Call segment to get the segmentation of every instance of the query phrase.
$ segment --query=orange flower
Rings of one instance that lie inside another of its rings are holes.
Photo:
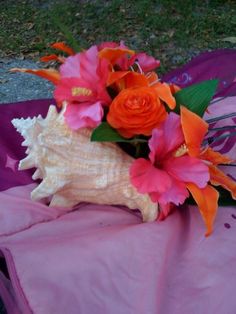
[[[205,161],[209,168],[210,179],[210,183],[215,186],[219,186],[220,185],[231,193],[233,199],[236,199],[236,183],[226,175],[219,169],[217,167],[218,164],[228,164],[232,161],[227,157],[219,153],[214,151],[210,147],[202,151],[201,144],[208,129],[207,123],[194,113],[181,105],[181,122],[188,154],[193,157],[199,158]],[[213,229],[213,225],[217,211],[219,194],[217,190],[209,184],[203,189],[198,188],[195,184],[189,183],[188,182],[187,187],[197,204],[207,229],[206,236],[210,235]]]
[[[55,85],[58,84],[60,78],[60,74],[57,70],[53,69],[33,69],[17,68],[13,68],[9,71],[11,72],[15,72],[28,73],[36,75],[41,77],[50,81]]]
[[[164,121],[167,115],[167,113],[155,89],[151,87],[136,87],[125,89],[114,99],[109,108],[109,112],[107,116],[107,120],[109,124],[119,132],[123,137],[130,138],[136,135],[142,134],[147,136],[151,135],[153,129],[157,127],[160,123]]]

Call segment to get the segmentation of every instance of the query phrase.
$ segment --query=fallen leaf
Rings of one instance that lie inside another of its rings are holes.
[[[229,42],[235,44],[236,44],[236,37],[228,37],[220,40],[222,41]]]
[[[28,30],[31,30],[34,26],[34,24],[32,23],[27,23]]]

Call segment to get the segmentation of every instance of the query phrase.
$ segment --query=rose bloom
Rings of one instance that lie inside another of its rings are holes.
[[[108,123],[119,132],[122,136],[126,138],[130,138],[136,135],[141,135],[150,136],[153,129],[160,125],[160,123],[164,121],[167,115],[165,108],[160,99],[155,89],[151,87],[135,87],[122,90],[118,95],[112,102],[109,108],[107,119]]]

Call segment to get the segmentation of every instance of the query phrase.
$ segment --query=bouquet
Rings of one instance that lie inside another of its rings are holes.
[[[235,136],[234,128],[221,127],[231,132],[217,137],[210,136],[214,130],[214,123],[227,117],[222,116],[206,121],[203,117],[217,88],[218,81],[214,79],[181,89],[176,85],[162,82],[155,71],[160,66],[160,61],[144,53],[138,53],[126,47],[124,43],[105,42],[78,53],[63,43],[54,43],[52,48],[62,51],[61,55],[52,54],[41,58],[43,62],[55,61],[60,64],[59,68],[37,69],[11,69],[17,71],[35,74],[51,81],[55,86],[54,96],[59,113],[51,107],[45,120],[41,117],[24,120],[13,120],[13,124],[24,137],[28,155],[20,164],[20,169],[37,168],[33,178],[42,178],[42,183],[31,193],[34,199],[52,196],[51,205],[72,206],[81,201],[87,201],[106,204],[118,204],[140,209],[145,221],[161,220],[165,218],[174,210],[180,206],[194,201],[197,205],[206,227],[206,236],[211,234],[218,206],[223,201],[226,189],[228,202],[236,199],[236,183],[219,168],[220,165],[230,165],[235,161],[211,148],[211,143],[228,136]]]

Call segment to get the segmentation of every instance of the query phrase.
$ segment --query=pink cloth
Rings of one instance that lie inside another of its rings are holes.
[[[235,289],[236,285],[236,206],[219,208],[213,233],[209,238],[204,237],[205,228],[197,208],[192,206],[182,208],[174,213],[163,222],[142,223],[138,211],[130,211],[122,207],[106,206],[91,204],[80,204],[74,210],[49,208],[45,205],[30,200],[30,192],[35,185],[30,178],[31,172],[17,172],[17,162],[24,156],[24,151],[20,144],[22,140],[11,126],[10,121],[13,117],[38,115],[41,111],[44,115],[50,101],[42,100],[19,104],[13,104],[0,107],[0,132],[4,135],[0,137],[0,267],[0,295],[4,302],[9,314],[55,314],[73,313],[80,314],[155,314],[201,314],[205,313],[224,314],[234,314],[236,307]],[[236,51],[208,53],[205,59],[200,57],[183,68],[184,73],[174,71],[173,81],[187,75],[196,82],[201,76],[199,69],[206,75],[205,69],[215,60],[218,65],[224,60],[232,64],[231,68],[227,67],[221,82],[224,87],[223,79],[227,78],[225,90],[220,88],[218,94],[223,96],[230,88],[230,93],[235,92],[233,80],[236,72],[236,66],[230,60],[236,57]],[[206,120],[222,114],[235,112],[235,96],[212,105]],[[235,137],[230,140],[225,139],[212,145],[233,158],[236,157]],[[236,179],[236,167],[223,168]],[[230,118],[226,124],[236,124],[235,118]],[[197,60],[206,66],[197,67]],[[221,122],[210,126],[219,127]]]
[[[199,313],[234,314],[236,307],[235,291],[236,279],[236,221],[235,208],[229,207],[219,208],[213,235],[208,238],[204,237],[204,226],[196,207],[186,208],[176,212],[163,222],[143,223],[138,215],[117,207],[92,205],[83,205],[79,209],[46,222],[38,223],[15,234],[1,238],[1,250],[6,259],[12,285],[10,289],[14,291],[14,300],[22,314],[69,313],[97,314],[112,313],[116,314],[131,313],[163,313],[168,314]],[[18,191],[15,189],[10,193],[20,200],[8,207],[17,210],[25,208],[25,217],[30,216],[37,207],[34,202],[19,197]],[[31,190],[31,185],[18,188],[25,192]],[[4,199],[6,192],[0,192],[0,203]],[[45,205],[45,220],[48,218]]]

